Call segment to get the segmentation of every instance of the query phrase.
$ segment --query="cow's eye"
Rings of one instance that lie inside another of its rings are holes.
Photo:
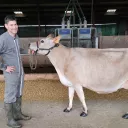
[[[44,43],[43,39],[42,41],[41,39],[41,43]]]

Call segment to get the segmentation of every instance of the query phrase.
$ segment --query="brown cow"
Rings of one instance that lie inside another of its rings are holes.
[[[79,115],[82,116],[87,116],[87,108],[84,95],[83,88],[84,87],[94,91],[98,93],[111,93],[116,91],[121,88],[123,88],[128,89],[128,49],[104,49],[72,48],[68,48],[64,46],[61,44],[59,44],[60,36],[57,37],[53,39],[51,38],[46,38],[41,40],[37,46],[35,42],[30,44],[30,49],[36,51],[40,54],[47,55],[49,59],[55,68],[57,72],[61,82],[63,85],[68,86],[69,90],[69,106],[63,111],[65,112],[69,112],[72,108],[72,104],[75,90],[83,106],[83,112]],[[123,117],[123,118],[128,119],[128,114],[126,113]]]

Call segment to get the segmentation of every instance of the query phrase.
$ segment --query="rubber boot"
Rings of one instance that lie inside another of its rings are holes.
[[[17,99],[15,103],[13,103],[13,115],[15,120],[30,120],[31,118],[32,117],[22,114],[21,109],[22,101],[22,97],[20,97],[18,98]]]
[[[7,124],[9,127],[16,128],[21,128],[22,126],[22,125],[15,121],[14,117],[13,116],[13,103],[4,103],[4,107],[7,119]]]

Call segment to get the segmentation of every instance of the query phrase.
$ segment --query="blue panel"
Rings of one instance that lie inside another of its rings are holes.
[[[89,28],[87,29],[88,28],[84,29],[79,29],[79,34],[91,34],[91,32]]]
[[[59,32],[60,35],[67,35],[71,34],[70,29],[60,29]]]

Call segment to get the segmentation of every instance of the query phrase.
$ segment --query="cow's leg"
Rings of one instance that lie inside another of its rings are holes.
[[[124,89],[128,89],[128,80],[124,83],[123,87]],[[128,113],[127,113],[123,115],[122,118],[127,119],[128,119]]]
[[[87,106],[85,101],[85,97],[84,94],[83,87],[79,85],[77,85],[76,87],[75,85],[75,90],[79,98],[82,103],[83,107],[83,112],[79,115],[85,117],[87,116]]]
[[[73,99],[74,95],[74,88],[72,87],[68,87],[68,92],[69,90],[68,94],[69,92],[69,105],[65,110],[64,108],[64,112],[70,112],[72,108]]]
[[[128,119],[128,113],[127,113],[123,115],[122,118],[127,119]]]

